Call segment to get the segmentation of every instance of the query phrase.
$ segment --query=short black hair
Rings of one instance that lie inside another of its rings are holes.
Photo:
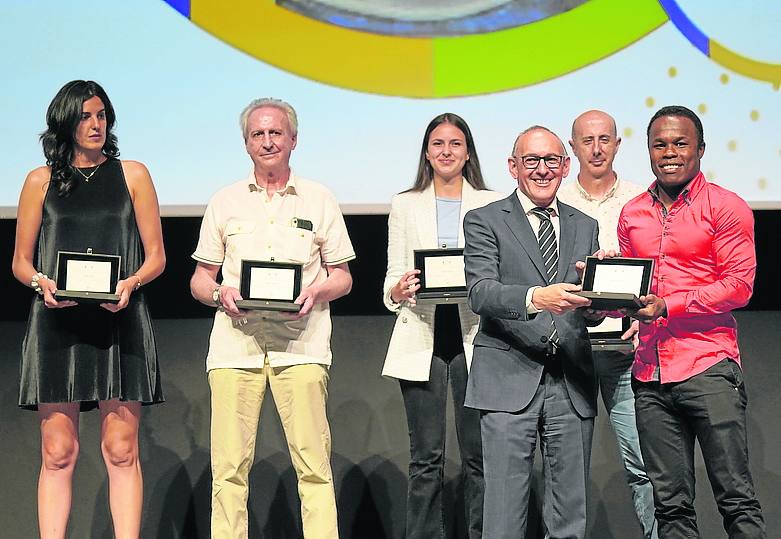
[[[701,148],[705,146],[702,122],[698,116],[691,110],[683,106],[677,105],[667,106],[661,108],[654,114],[649,122],[647,129],[647,137],[650,137],[650,132],[652,124],[661,117],[669,116],[678,117],[684,117],[690,119],[693,123],[697,132],[698,140],[698,147]]]

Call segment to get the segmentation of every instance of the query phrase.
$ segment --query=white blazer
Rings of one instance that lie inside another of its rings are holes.
[[[388,250],[388,265],[383,290],[383,300],[386,307],[398,315],[391,338],[381,375],[413,381],[428,381],[434,342],[434,316],[436,305],[420,305],[412,306],[406,301],[399,304],[392,303],[390,292],[405,272],[414,268],[414,249],[433,249],[438,247],[436,204],[433,182],[424,192],[407,192],[395,195],[392,200],[389,219]],[[464,247],[463,226],[464,215],[469,211],[505,197],[505,194],[487,190],[476,190],[464,179],[462,188],[461,209],[459,223],[458,246]],[[478,328],[479,317],[472,312],[466,303],[459,303],[458,309],[467,367],[469,369],[472,356],[472,343]]]

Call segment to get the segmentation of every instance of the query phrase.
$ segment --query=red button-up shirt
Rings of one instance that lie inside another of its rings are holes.
[[[651,291],[665,300],[668,315],[648,324],[640,324],[640,344],[636,351],[633,372],[634,377],[641,381],[659,380],[663,383],[682,381],[702,372],[728,356],[740,363],[737,341],[737,325],[731,311],[747,304],[752,294],[756,265],[752,212],[747,203],[734,193],[707,181],[701,173],[692,180],[667,212],[657,197],[655,182],[649,189],[626,204],[621,213],[617,229],[622,256],[652,258],[655,263]]]

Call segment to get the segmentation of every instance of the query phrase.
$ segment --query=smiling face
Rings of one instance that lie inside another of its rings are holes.
[[[573,136],[570,145],[580,165],[580,173],[598,179],[613,176],[613,162],[620,146],[621,140],[617,135],[614,120],[608,115],[600,111],[589,111],[576,119],[573,125]]]
[[[700,173],[700,161],[704,153],[705,146],[698,143],[698,133],[693,121],[683,116],[660,116],[650,126],[648,139],[650,160],[651,167],[660,187],[674,200],[689,182]]]
[[[428,140],[425,156],[432,167],[435,181],[440,180],[449,181],[462,175],[462,171],[466,162],[469,158],[465,135],[459,128],[449,123],[441,123],[431,133]]]
[[[83,102],[80,120],[76,127],[74,134],[74,142],[75,150],[81,152],[100,152],[106,143],[107,121],[105,107],[103,102],[98,96],[94,96]]]
[[[538,128],[521,135],[515,144],[514,153],[508,160],[509,173],[517,180],[519,189],[537,206],[546,207],[550,205],[556,197],[556,193],[562,181],[569,174],[570,158],[566,156],[563,145],[556,135],[546,130]],[[524,158],[540,158],[535,168],[531,169],[524,166]],[[555,157],[560,157],[558,166],[551,168],[546,162],[546,158],[551,162],[556,161]]]
[[[253,110],[247,120],[247,128],[245,145],[247,152],[255,165],[255,169],[260,172],[279,172],[285,170],[289,167],[290,156],[297,143],[297,137],[292,131],[286,112],[277,107],[265,106]]]

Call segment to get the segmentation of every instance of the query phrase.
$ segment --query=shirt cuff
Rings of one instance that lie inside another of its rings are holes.
[[[677,293],[672,295],[662,298],[665,302],[667,311],[666,318],[673,318],[686,312],[686,293]]]
[[[527,314],[531,315],[532,314],[536,314],[540,312],[532,303],[532,298],[533,294],[536,289],[541,288],[540,286],[534,286],[529,288],[526,295],[526,299],[525,303],[526,309]]]

